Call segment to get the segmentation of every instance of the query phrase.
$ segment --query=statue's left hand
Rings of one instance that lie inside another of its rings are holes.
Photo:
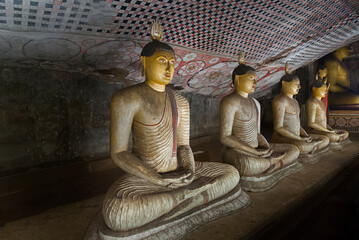
[[[194,179],[195,175],[193,170],[189,169],[186,169],[185,171],[187,175],[187,178],[184,179],[184,182],[187,183],[191,183]]]
[[[194,177],[194,173],[192,170],[188,169],[181,169],[179,170],[174,172],[161,174],[164,179],[170,183],[170,184],[166,187],[175,188],[187,185],[193,181]]]

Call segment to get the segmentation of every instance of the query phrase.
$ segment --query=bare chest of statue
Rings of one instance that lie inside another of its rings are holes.
[[[287,97],[284,102],[285,106],[285,112],[286,114],[295,115],[299,115],[299,113],[300,111],[298,102],[293,98],[289,98]]]
[[[317,99],[314,99],[314,103],[312,103],[316,105],[315,120],[315,122],[320,124],[321,125],[326,128],[326,111],[325,106],[323,102]]]
[[[248,98],[238,97],[236,106],[237,110],[235,116],[235,118],[241,121],[246,121],[250,120],[253,116],[253,111],[256,109],[252,109],[255,107],[252,102],[252,100]]]
[[[288,96],[283,96],[283,101],[280,101],[280,104],[284,104],[285,105],[285,109],[283,123],[283,127],[295,134],[299,136],[300,134],[300,120],[299,115],[300,111],[298,102],[295,99],[287,97]]]
[[[141,122],[145,124],[146,125],[154,125],[160,122],[160,121],[163,117],[167,105],[170,104],[169,101],[167,92],[161,92],[151,93],[150,91],[150,93],[144,96],[142,96],[141,106],[139,107],[138,111],[134,117],[135,121]]]

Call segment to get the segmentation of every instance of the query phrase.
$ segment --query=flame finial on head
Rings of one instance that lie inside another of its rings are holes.
[[[244,53],[241,51],[239,51],[238,62],[241,66],[242,63],[244,66],[245,62],[244,57]]]
[[[160,23],[158,20],[159,19],[155,19],[152,23],[150,35],[150,38],[153,40],[161,41],[162,39],[162,31]]]
[[[285,68],[285,72],[286,74],[290,74],[289,65],[288,61],[287,63],[286,61]]]

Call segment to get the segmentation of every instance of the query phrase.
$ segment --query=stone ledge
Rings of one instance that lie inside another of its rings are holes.
[[[347,174],[352,173],[353,169],[359,169],[359,135],[350,134],[351,143],[344,146],[341,152],[336,151],[322,159],[318,163],[304,166],[304,169],[284,178],[268,191],[259,193],[248,193],[252,201],[252,205],[238,213],[220,218],[199,228],[183,238],[184,240],[215,239],[277,239],[278,230],[272,235],[273,229],[279,229],[281,234],[284,234],[292,229],[291,225],[296,226],[311,209],[322,202],[330,192],[346,179]],[[82,239],[90,222],[101,208],[104,195],[100,195],[83,201],[47,210],[41,214],[8,223],[0,229],[0,239],[20,240],[25,239],[33,240],[46,239],[58,240],[67,239]],[[212,143],[213,146],[219,143]]]
[[[248,193],[252,201],[251,206],[238,213],[224,217],[199,228],[195,231],[183,238],[183,240],[208,239],[263,239],[263,237],[268,230],[280,224],[297,209],[311,201],[319,192],[324,191],[327,195],[343,178],[339,173],[344,173],[353,166],[359,164],[359,136],[351,137],[352,143],[344,146],[342,152],[335,152],[322,158],[316,164],[304,165],[304,169],[288,176],[280,181],[271,189],[265,192],[255,193]],[[274,236],[270,236],[274,239]]]

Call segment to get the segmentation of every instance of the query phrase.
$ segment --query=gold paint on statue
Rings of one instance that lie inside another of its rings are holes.
[[[147,57],[141,56],[142,65],[144,70],[143,70],[145,78],[145,82],[153,89],[160,92],[164,92],[166,85],[170,83],[174,73],[174,67],[175,61],[174,54],[167,51],[156,51],[152,57]]]
[[[347,71],[344,66],[342,60],[349,56],[350,49],[347,45],[336,50],[333,54],[333,58],[327,60],[325,63],[327,70],[327,77],[330,84],[329,93],[330,91],[329,100],[329,106],[338,105],[342,105],[359,104],[359,94],[353,93],[350,89],[350,84]]]
[[[298,93],[301,87],[299,78],[297,76],[290,74],[287,72],[281,79],[282,88],[281,93],[274,98],[272,102],[273,118],[273,130],[272,143],[289,143],[293,144],[299,148],[301,154],[313,153],[326,147],[330,140],[324,136],[318,135],[310,135],[301,127],[300,120],[300,108],[298,102],[292,97]]]
[[[111,158],[126,174],[116,181],[108,191],[104,200],[102,213],[106,225],[113,230],[124,231],[135,229],[152,222],[159,218],[163,221],[173,218],[192,209],[224,196],[237,186],[239,181],[238,171],[230,165],[219,163],[195,163],[192,151],[189,145],[190,125],[190,116],[189,105],[186,99],[177,93],[165,88],[172,78],[174,71],[175,57],[173,49],[168,45],[159,41],[162,37],[162,31],[159,24],[156,20],[151,30],[151,36],[154,40],[145,46],[141,54],[141,58],[145,82],[119,90],[112,98],[110,110],[111,116],[110,146]],[[129,151],[129,140],[132,129],[133,149]]]
[[[325,81],[317,81],[312,88],[312,94],[306,102],[306,116],[308,131],[310,133],[323,135],[329,138],[330,142],[341,142],[347,139],[349,135],[347,131],[343,130],[333,130],[327,123],[327,118],[326,109],[324,103],[320,100],[325,96],[327,92],[329,87],[327,87]],[[321,77],[325,77],[325,74],[321,73],[319,69],[318,75]]]
[[[327,81],[327,72],[328,74],[327,69],[325,66],[323,69],[319,69],[318,72],[317,77],[318,75],[319,80],[322,80],[326,85]],[[329,85],[328,90],[330,87],[330,82]]]
[[[248,66],[244,65],[244,57],[242,53],[239,54],[239,66],[233,72],[232,78],[235,90],[234,92],[226,96],[221,100],[220,109],[220,116],[221,120],[220,129],[220,137],[221,141],[224,146],[222,153],[223,161],[236,167],[239,171],[241,176],[256,176],[271,173],[282,167],[294,163],[299,155],[299,151],[295,146],[287,144],[269,144],[260,131],[260,106],[258,101],[247,95],[254,92],[257,81],[257,76],[254,69]]]

